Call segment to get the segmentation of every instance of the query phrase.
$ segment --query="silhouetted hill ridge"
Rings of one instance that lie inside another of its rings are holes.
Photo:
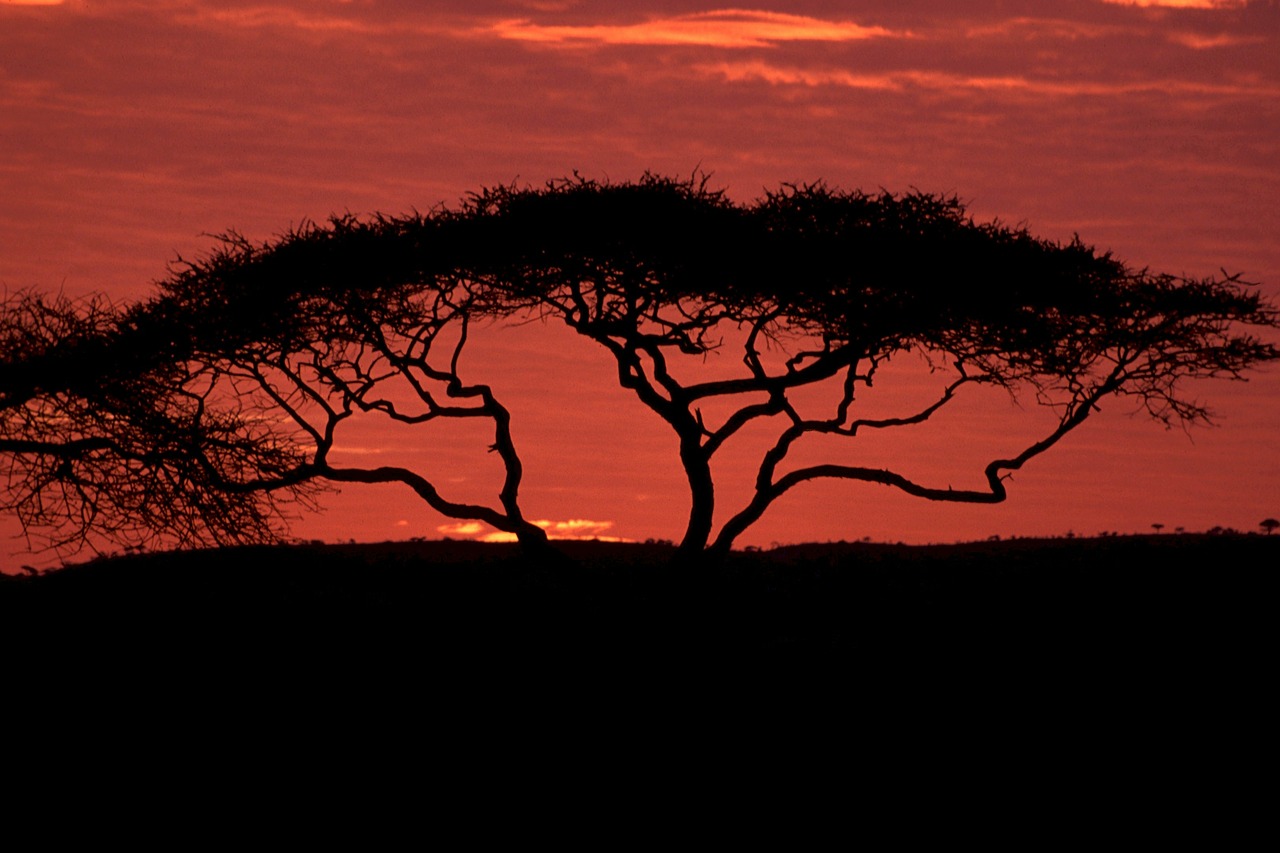
[[[670,546],[590,542],[559,542],[566,559],[557,565],[532,563],[513,546],[454,541],[248,547],[103,558],[34,577],[8,577],[0,581],[0,606],[7,632],[53,644],[91,636],[108,646],[124,637],[164,637],[164,644],[269,648],[284,638],[321,647],[393,646],[405,654],[443,644],[463,653],[597,653],[706,652],[755,658],[807,654],[861,655],[873,648],[947,644],[995,646],[1015,635],[1024,643],[1061,645],[1069,637],[1090,645],[1157,634],[1174,643],[1215,631],[1219,637],[1259,629],[1273,597],[1280,536],[1157,535],[1084,539],[1024,539],[951,545],[915,546],[856,543],[807,544],[736,554],[722,566],[669,568]]]

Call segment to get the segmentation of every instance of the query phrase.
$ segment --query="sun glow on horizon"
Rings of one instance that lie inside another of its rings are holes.
[[[542,519],[531,522],[546,531],[551,540],[590,540],[614,542],[628,542],[633,540],[622,537],[604,534],[614,526],[614,522],[583,519],[571,519],[559,521]],[[486,525],[477,521],[468,521],[439,525],[436,531],[447,536],[461,536],[478,541],[490,543],[515,542],[518,537],[513,533],[492,530]]]

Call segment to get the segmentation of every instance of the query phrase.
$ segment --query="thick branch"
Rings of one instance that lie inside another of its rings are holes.
[[[771,452],[777,456],[763,464],[754,497],[745,508],[725,523],[711,548],[714,553],[727,553],[735,539],[761,516],[774,501],[799,484],[821,478],[843,479],[882,484],[925,499],[948,502],[990,504],[1002,502],[1008,497],[1004,482],[1008,475],[1050,448],[1087,419],[1100,399],[1116,390],[1124,381],[1123,369],[1118,366],[1113,374],[1084,397],[1076,399],[1061,419],[1057,428],[1043,439],[1032,444],[1012,458],[993,460],[984,467],[987,490],[959,490],[924,486],[890,470],[831,464],[810,466],[794,470],[774,481],[765,471],[771,472],[786,450],[782,440]]]
[[[353,468],[339,468],[326,465],[319,469],[319,474],[325,478],[336,482],[378,484],[400,483],[408,486],[433,509],[449,518],[481,521],[499,530],[542,541],[546,539],[545,531],[519,518],[513,518],[486,506],[453,502],[443,498],[433,484],[420,475],[405,468],[386,466],[371,469]]]

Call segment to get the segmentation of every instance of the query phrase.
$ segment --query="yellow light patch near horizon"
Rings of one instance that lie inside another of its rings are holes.
[[[551,520],[542,519],[531,522],[546,531],[551,540],[592,540],[621,542],[630,541],[624,537],[606,535],[605,532],[614,526],[614,522],[584,519]],[[513,542],[518,540],[515,534],[506,532],[487,530],[487,526],[478,521],[468,521],[440,525],[436,528],[438,532],[447,536],[462,536],[477,539],[484,542]]]

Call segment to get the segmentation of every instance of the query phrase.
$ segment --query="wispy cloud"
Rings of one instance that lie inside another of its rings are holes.
[[[489,30],[502,38],[535,42],[564,44],[693,45],[729,48],[768,47],[780,42],[799,41],[841,42],[893,36],[904,37],[910,34],[890,30],[877,26],[864,26],[851,21],[827,20],[808,16],[752,10],[727,9],[652,19],[636,24],[614,25],[539,25],[527,19],[504,20],[493,25]]]
[[[705,63],[695,66],[695,71],[708,76],[718,76],[730,82],[757,80],[777,85],[798,85],[810,87],[837,86],[859,89],[900,90],[915,88],[938,90],[1004,92],[1060,96],[1115,96],[1148,93],[1217,96],[1271,97],[1280,95],[1280,87],[1266,83],[1244,82],[1205,83],[1187,80],[1161,79],[1115,82],[1091,80],[1052,80],[1014,75],[990,76],[957,74],[927,70],[910,70],[873,73],[854,73],[839,69],[817,69],[779,66],[761,61]]]
[[[1234,47],[1249,44],[1258,44],[1267,42],[1266,36],[1244,36],[1225,34],[1206,35],[1192,32],[1176,32],[1168,35],[1168,39],[1174,43],[1197,50],[1212,49],[1224,47]]]
[[[1243,8],[1246,4],[1246,0],[1102,0],[1102,2],[1117,5],[1148,7],[1154,7],[1204,9]]]
[[[773,84],[816,87],[831,85],[863,89],[882,89],[895,90],[903,88],[905,77],[899,74],[871,73],[860,74],[839,69],[809,69],[797,67],[783,67],[760,61],[730,62],[705,63],[694,66],[694,70],[707,76],[720,76],[730,82],[758,80]]]
[[[300,9],[284,5],[251,7],[213,7],[197,6],[179,13],[178,18],[198,23],[210,22],[245,28],[277,28],[305,32],[340,34],[365,34],[386,32],[386,27],[351,16],[328,14],[312,9]]]
[[[1003,37],[1073,42],[1082,39],[1095,39],[1127,32],[1130,28],[1112,24],[1056,18],[1039,18],[1023,16],[1009,19],[968,25],[963,34],[970,39],[980,38]]]

